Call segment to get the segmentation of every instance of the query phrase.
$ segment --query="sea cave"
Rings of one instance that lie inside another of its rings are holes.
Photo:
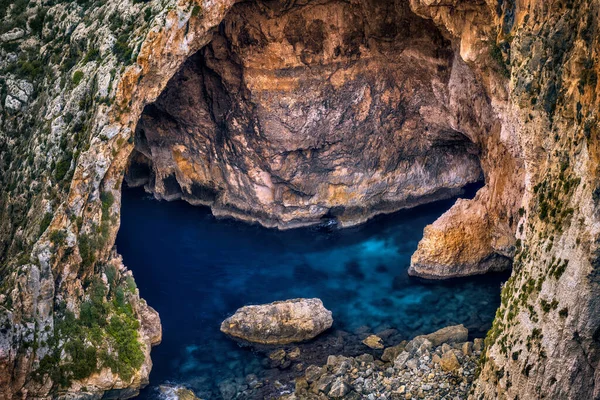
[[[600,59],[599,0],[176,0],[0,1],[0,399],[275,399],[279,400],[366,399],[600,399],[600,135],[598,119]]]

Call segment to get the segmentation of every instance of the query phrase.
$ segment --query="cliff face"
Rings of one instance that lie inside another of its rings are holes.
[[[522,170],[511,183],[494,189],[486,199],[479,195],[473,202],[460,202],[428,229],[413,259],[413,266],[422,259],[461,261],[465,251],[473,251],[473,247],[461,244],[443,249],[449,240],[456,242],[455,228],[452,224],[461,213],[479,201],[489,221],[494,224],[504,215],[512,219],[517,233],[513,274],[502,290],[502,304],[486,340],[486,351],[480,366],[481,371],[472,391],[472,398],[600,398],[598,358],[600,324],[598,303],[599,229],[600,204],[598,150],[598,80],[599,64],[598,22],[600,3],[595,1],[544,2],[540,1],[471,3],[458,1],[412,1],[411,5],[418,14],[432,18],[439,26],[444,26],[454,42],[460,45],[461,56],[477,71],[486,87],[503,127],[498,140],[522,162]],[[488,192],[492,181],[512,174],[512,164],[500,162],[489,170]],[[524,187],[521,205],[515,215],[514,208],[519,206],[518,187]],[[506,79],[496,80],[491,72],[495,67]],[[507,80],[507,92],[497,84]],[[463,228],[466,233],[474,230],[472,226]]]
[[[208,45],[186,62],[155,103],[146,107],[136,131],[136,150],[127,179],[131,185],[144,184],[161,199],[183,198],[192,203],[210,204],[215,215],[229,215],[282,228],[318,223],[324,218],[335,218],[343,227],[362,222],[373,215],[455,195],[464,185],[482,179],[478,158],[480,137],[485,136],[491,113],[473,74],[432,23],[415,15],[406,2],[370,1],[352,3],[334,1],[324,4],[290,5],[274,2],[246,2],[233,7]],[[478,114],[465,112],[466,119],[456,115],[449,104],[455,103],[469,110],[477,108]]]
[[[220,22],[231,4],[220,2],[201,5],[185,2],[70,2],[45,4],[21,2],[2,2],[0,9],[2,22],[0,69],[2,110],[0,136],[0,155],[2,196],[0,200],[0,248],[2,283],[0,314],[2,333],[0,337],[0,398],[49,398],[79,396],[100,396],[109,390],[111,396],[130,397],[147,382],[151,366],[150,347],[161,340],[159,315],[140,299],[133,278],[112,249],[119,224],[120,190],[123,174],[133,147],[130,138],[144,106],[155,99],[183,61],[206,43],[207,32]]]
[[[0,116],[0,252],[2,285],[0,299],[0,398],[64,396],[122,389],[121,396],[130,395],[148,379],[150,346],[160,340],[159,316],[140,299],[132,277],[112,250],[119,223],[120,187],[126,171],[131,184],[145,184],[159,196],[211,204],[214,211],[282,227],[315,222],[325,215],[349,225],[379,213],[450,195],[483,172],[486,184],[473,200],[459,202],[427,229],[410,266],[413,274],[432,278],[465,275],[506,267],[514,257],[513,275],[502,290],[502,303],[487,342],[473,398],[600,398],[598,379],[600,323],[598,295],[600,192],[598,112],[598,1],[498,1],[424,0],[372,2],[277,6],[273,3],[243,3],[232,8],[234,1],[155,1],[143,2],[1,3]]]

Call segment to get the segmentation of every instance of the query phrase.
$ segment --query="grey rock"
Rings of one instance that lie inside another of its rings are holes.
[[[19,39],[25,36],[25,32],[23,29],[17,28],[13,28],[13,29],[1,35],[0,36],[0,42],[7,42]]]
[[[333,398],[339,398],[343,397],[350,391],[350,387],[349,386],[343,377],[339,377],[335,379],[331,385],[331,389],[329,391],[328,395]]]
[[[388,362],[394,361],[397,356],[403,351],[405,350],[406,345],[406,341],[404,341],[399,344],[394,346],[393,346],[385,348],[382,356],[381,357],[382,360]]]
[[[310,365],[305,371],[305,376],[308,383],[311,383],[319,379],[323,372],[322,368],[315,365]]]
[[[410,356],[409,352],[403,351],[398,355],[394,361],[394,368],[399,369],[403,369]]]

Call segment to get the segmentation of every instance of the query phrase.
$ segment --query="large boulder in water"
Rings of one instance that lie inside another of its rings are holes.
[[[235,314],[223,321],[220,328],[222,332],[234,337],[255,343],[280,345],[310,340],[331,327],[333,322],[332,313],[324,307],[321,300],[316,298],[308,299],[299,298],[285,301],[278,301],[270,304],[245,306],[237,310]]]

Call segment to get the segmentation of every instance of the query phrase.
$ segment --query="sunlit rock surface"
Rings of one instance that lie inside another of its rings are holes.
[[[221,331],[226,334],[250,342],[264,344],[275,344],[279,345],[305,341],[313,338],[331,327],[333,323],[332,313],[324,307],[322,301],[318,299],[295,299],[291,300],[281,301],[263,305],[251,305],[240,308],[230,317],[223,321],[221,325]]]

